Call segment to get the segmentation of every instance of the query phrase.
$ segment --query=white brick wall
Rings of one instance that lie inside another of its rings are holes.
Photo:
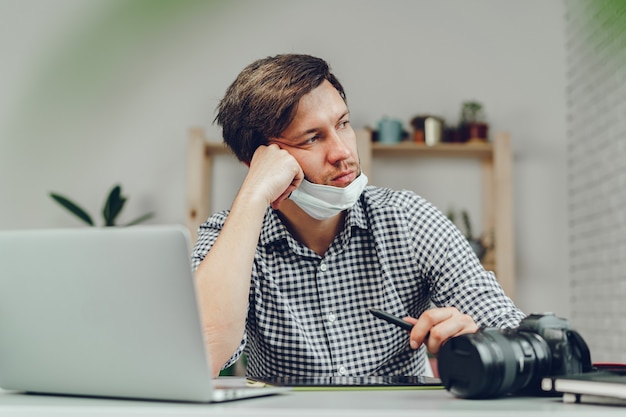
[[[569,254],[571,286],[571,323],[589,343],[593,362],[626,362],[626,0],[566,0],[567,101]]]

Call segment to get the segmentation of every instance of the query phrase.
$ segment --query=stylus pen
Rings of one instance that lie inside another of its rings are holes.
[[[401,328],[410,332],[414,325],[397,317],[383,311],[376,309],[370,309],[369,311],[375,316],[384,320]]]

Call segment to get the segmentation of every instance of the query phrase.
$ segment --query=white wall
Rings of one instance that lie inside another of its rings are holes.
[[[456,124],[461,102],[472,98],[483,102],[492,130],[509,130],[513,136],[518,287],[518,305],[528,312],[550,310],[566,317],[569,313],[567,286],[564,61],[563,6],[560,1],[445,0],[339,1],[186,1],[157,6],[159,2],[95,0],[0,0],[0,229],[82,226],[47,197],[48,191],[57,191],[72,197],[94,213],[99,211],[105,194],[115,182],[121,182],[129,198],[123,221],[153,210],[158,214],[152,223],[185,223],[184,201],[186,132],[190,126],[206,126],[211,137],[219,138],[219,129],[210,125],[218,100],[239,71],[253,59],[285,52],[309,53],[326,58],[346,88],[354,127],[372,126],[385,114],[407,120],[419,113],[435,113]],[[413,188],[446,211],[449,207],[469,208],[479,230],[480,191],[474,166],[459,167],[453,162],[433,171],[423,171],[414,160],[393,165],[384,160],[376,162],[372,183]],[[214,210],[227,208],[246,171],[224,159],[217,164]],[[162,13],[147,13],[160,6]]]
[[[626,18],[626,3],[621,0],[595,2],[570,0],[566,3],[567,15],[567,114],[567,129],[569,249],[571,292],[571,321],[588,343],[594,362],[622,362],[626,360],[626,323],[624,319],[626,312],[626,276],[624,269],[626,262],[626,160]]]

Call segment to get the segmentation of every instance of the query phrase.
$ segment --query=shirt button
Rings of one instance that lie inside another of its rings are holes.
[[[328,317],[328,321],[332,323],[335,322],[336,318],[337,318],[335,314],[333,313],[329,313],[327,319]]]
[[[342,376],[346,374],[346,368],[344,366],[340,366],[338,369],[338,370],[339,375],[343,375]]]
[[[319,267],[320,271],[324,272],[327,271],[328,268],[326,264],[322,262]]]

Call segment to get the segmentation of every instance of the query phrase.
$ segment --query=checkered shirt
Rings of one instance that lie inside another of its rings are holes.
[[[368,186],[357,203],[347,211],[345,224],[324,255],[320,256],[293,238],[273,210],[268,207],[253,262],[245,335],[239,348],[223,367],[231,366],[245,350],[248,359],[247,374],[253,376],[356,376],[423,375],[425,368],[425,349],[411,350],[407,332],[372,316],[367,310],[377,308],[400,317],[417,317],[431,306],[454,306],[463,313],[469,314],[480,327],[516,327],[524,316],[504,293],[492,272],[485,271],[464,237],[444,215],[424,199],[409,191],[399,191]],[[199,228],[199,237],[192,256],[192,265],[195,270],[217,238],[229,213],[225,211],[213,215]]]

